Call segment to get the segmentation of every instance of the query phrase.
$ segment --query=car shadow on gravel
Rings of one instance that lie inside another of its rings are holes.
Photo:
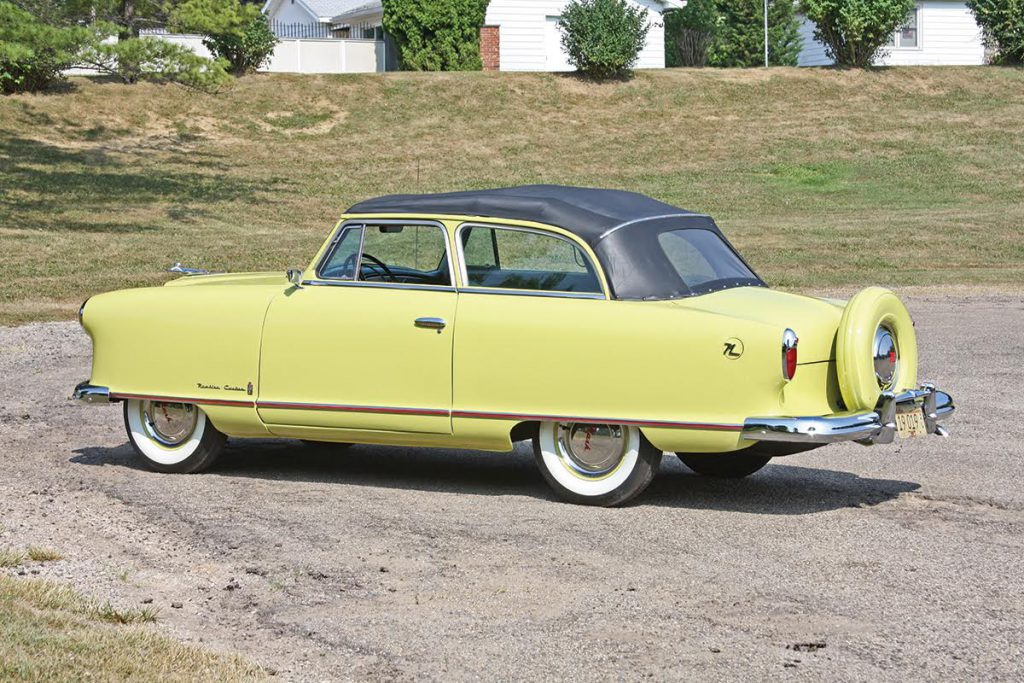
[[[282,482],[334,483],[339,485],[482,495],[516,495],[548,500],[557,500],[540,475],[529,449],[521,445],[511,455],[471,451],[374,446],[356,446],[346,449],[306,446],[293,441],[231,441],[208,476],[237,477]],[[786,515],[810,514],[850,507],[871,507],[920,488],[920,484],[900,480],[862,477],[854,473],[788,464],[782,457],[754,475],[740,480],[716,479],[692,474],[673,457],[666,456],[655,482],[631,505],[668,507]],[[126,444],[113,448],[89,447],[78,449],[70,462],[82,465],[123,467],[150,476],[175,476],[151,473]]]

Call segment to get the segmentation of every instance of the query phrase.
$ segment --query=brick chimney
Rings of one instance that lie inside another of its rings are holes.
[[[480,49],[483,66],[483,70],[488,71],[495,71],[500,70],[500,27],[495,25],[485,25],[480,30]]]

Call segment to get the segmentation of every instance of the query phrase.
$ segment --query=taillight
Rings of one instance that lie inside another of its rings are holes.
[[[793,330],[788,328],[784,331],[782,343],[782,371],[784,379],[789,382],[794,376],[797,368],[798,356],[797,348],[798,342],[798,338]]]

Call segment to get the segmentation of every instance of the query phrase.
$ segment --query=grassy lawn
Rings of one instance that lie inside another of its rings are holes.
[[[405,74],[334,76],[263,75],[245,78],[218,96],[197,93],[176,86],[126,85],[77,79],[65,92],[0,98],[0,324],[72,317],[81,301],[93,292],[162,282],[171,261],[221,270],[278,269],[306,264],[339,213],[356,200],[385,193],[441,191],[540,182],[626,188],[712,215],[769,283],[789,288],[816,289],[874,284],[1020,286],[1024,275],[1024,70],[993,68],[912,68],[863,73],[825,70],[675,70],[641,73],[630,82],[599,85],[551,74]]]
[[[266,677],[260,669],[237,658],[219,656],[184,645],[137,624],[151,621],[156,617],[151,609],[119,610],[107,604],[98,604],[84,598],[66,587],[43,581],[19,578],[0,574],[0,680],[59,681],[99,680],[104,681],[140,680],[181,681],[214,680],[259,680]]]

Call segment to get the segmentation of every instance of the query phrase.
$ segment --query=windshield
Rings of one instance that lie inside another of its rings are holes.
[[[724,288],[759,283],[759,279],[717,233],[703,229],[678,229],[658,233],[657,242],[669,263],[692,294],[698,294]]]

